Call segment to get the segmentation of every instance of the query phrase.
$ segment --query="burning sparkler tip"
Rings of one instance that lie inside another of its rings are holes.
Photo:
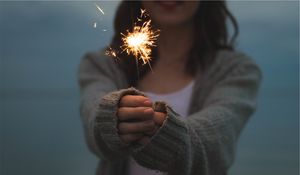
[[[133,54],[136,59],[139,60],[139,59],[143,61],[143,64],[150,64],[151,57],[150,57],[152,49],[150,48],[156,46],[155,43],[159,35],[159,30],[154,30],[151,26],[151,20],[149,19],[144,22],[140,25],[135,24],[134,28],[133,26],[133,31],[131,32],[127,30],[125,34],[121,33],[122,37],[122,40],[124,44],[120,48],[128,54]],[[141,9],[141,17],[137,19],[138,21],[139,22],[144,21],[146,17],[148,17],[145,10]]]
[[[104,54],[111,57],[116,58],[116,60],[119,60],[118,54],[124,52],[126,52],[129,56],[131,53],[135,58],[138,66],[138,61],[141,60],[143,64],[143,65],[148,64],[152,72],[152,68],[150,63],[151,59],[151,57],[152,47],[156,47],[155,43],[159,35],[160,31],[152,28],[150,19],[147,19],[149,16],[144,9],[141,9],[141,13],[140,17],[137,18],[137,23],[134,23],[133,29],[132,30],[128,30],[127,29],[125,33],[120,33],[122,42],[124,43],[120,46],[121,51],[113,50],[111,46],[106,49]],[[104,31],[108,31],[105,29],[101,30]]]

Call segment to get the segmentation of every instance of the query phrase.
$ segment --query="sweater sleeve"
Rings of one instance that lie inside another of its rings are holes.
[[[80,64],[78,73],[81,96],[80,109],[81,118],[84,126],[85,137],[89,148],[92,152],[102,159],[115,160],[119,160],[127,154],[127,147],[129,146],[122,143],[118,136],[116,126],[117,122],[115,113],[118,103],[119,98],[127,93],[133,93],[133,91],[118,90],[127,86],[125,80],[125,79],[112,58],[106,57],[102,55],[92,54],[87,54],[82,60]]]
[[[149,144],[135,149],[134,152],[134,158],[140,164],[151,169],[156,169],[169,172],[172,174],[183,174],[187,175],[192,174],[210,175],[226,173],[233,161],[237,139],[248,118],[252,114],[256,107],[256,97],[261,78],[261,73],[256,64],[249,60],[238,64],[229,71],[223,77],[214,87],[206,99],[201,110],[183,119],[175,112],[171,108],[167,106],[167,118],[163,125],[151,139]]]

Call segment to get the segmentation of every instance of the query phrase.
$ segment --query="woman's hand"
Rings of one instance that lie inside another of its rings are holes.
[[[152,107],[152,102],[147,97],[136,95],[126,95],[120,100],[119,107],[117,114],[119,123],[118,122],[118,127],[119,135],[122,141],[126,143],[130,143],[136,141],[146,144],[149,140],[149,139],[157,130],[162,124],[165,118],[165,113],[155,112]]]

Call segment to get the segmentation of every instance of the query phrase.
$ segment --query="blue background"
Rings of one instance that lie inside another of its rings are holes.
[[[1,140],[0,144],[1,154],[1,161],[0,174],[9,175],[29,174],[34,175],[81,175],[94,174],[97,162],[97,158],[89,152],[85,144],[79,113],[79,95],[77,83],[77,68],[81,57],[88,51],[95,51],[107,45],[112,35],[112,22],[117,2],[99,2],[106,14],[102,15],[95,7],[94,2],[0,2],[0,81]],[[233,175],[280,175],[285,174],[294,175],[298,174],[299,157],[299,121],[298,117],[299,99],[298,83],[299,75],[299,1],[293,1],[286,2],[256,1],[250,2],[232,1],[228,5],[240,23],[240,34],[238,48],[254,58],[263,70],[264,78],[260,93],[258,109],[247,125],[240,138],[235,162],[229,173]],[[91,27],[94,21],[98,22],[97,28]]]

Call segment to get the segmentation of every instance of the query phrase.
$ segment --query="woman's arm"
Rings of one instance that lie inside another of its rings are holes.
[[[164,171],[173,172],[176,174],[221,174],[227,171],[233,161],[237,139],[248,118],[254,112],[256,105],[256,98],[259,85],[261,78],[261,73],[258,67],[252,61],[248,60],[242,62],[230,70],[218,84],[216,84],[206,100],[202,110],[189,116],[184,120],[174,112],[171,108],[167,107],[167,118],[163,125],[151,139],[149,144],[134,150],[134,158],[142,165],[152,169],[156,169]]]
[[[120,140],[117,134],[115,114],[118,98],[129,92],[125,91],[119,90],[127,86],[126,79],[120,71],[113,59],[99,54],[87,54],[82,60],[80,64],[78,73],[81,96],[80,109],[83,124],[87,143],[91,151],[101,158],[113,160],[122,158],[122,156],[128,152],[125,150],[127,145],[124,145]]]
[[[117,65],[112,58],[102,56],[99,54],[88,54],[81,61],[79,69],[79,83],[81,91],[81,101],[80,110],[85,132],[86,140],[91,151],[103,159],[108,159],[112,161],[124,158],[130,153],[129,147],[130,143],[140,138],[138,136],[145,133],[152,134],[157,127],[154,123],[154,121],[161,125],[160,117],[160,113],[152,111],[152,103],[148,100],[143,93],[133,88],[127,88],[128,85],[124,76]],[[132,107],[133,101],[139,102],[136,107]],[[147,109],[151,109],[150,114],[149,112],[143,113],[143,109]],[[129,119],[136,119],[136,122],[130,122]],[[158,116],[153,119],[153,115]],[[148,104],[143,103],[148,101]]]

